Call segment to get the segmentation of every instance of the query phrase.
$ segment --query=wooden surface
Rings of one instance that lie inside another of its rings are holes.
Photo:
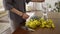
[[[48,18],[52,17],[51,18],[53,21],[55,25],[55,29],[51,29],[43,28],[45,29],[39,28],[34,32],[29,32],[24,30],[20,28],[16,29],[16,31],[12,34],[28,34],[26,33],[31,34],[60,34],[60,14],[59,16],[60,13],[52,13],[50,14],[51,13],[47,14],[51,16]],[[38,12],[40,15],[41,13]],[[39,15],[37,13],[35,14]],[[58,18],[57,19],[57,17],[58,17]]]
[[[55,29],[49,29],[45,28],[45,29],[40,28],[34,32],[30,32],[29,34],[60,34],[60,19],[53,19],[55,25]]]
[[[25,30],[20,28],[21,27],[18,27],[15,32],[11,33],[14,34],[28,34],[28,31]]]
[[[45,29],[40,28],[38,29],[34,32],[29,32],[24,30],[20,28],[16,29],[16,31],[12,34],[28,34],[26,33],[31,34],[60,34],[60,19],[53,19],[55,26],[56,26],[55,29],[49,29],[45,28]]]

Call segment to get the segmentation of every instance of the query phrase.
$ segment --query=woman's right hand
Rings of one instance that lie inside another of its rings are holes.
[[[28,19],[29,18],[29,14],[28,16],[25,12],[22,17],[24,19]]]

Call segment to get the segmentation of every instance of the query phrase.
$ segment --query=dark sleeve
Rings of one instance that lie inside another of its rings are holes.
[[[32,0],[26,0],[26,3],[28,3]]]
[[[3,0],[3,4],[6,10],[9,10],[13,8],[12,0]]]

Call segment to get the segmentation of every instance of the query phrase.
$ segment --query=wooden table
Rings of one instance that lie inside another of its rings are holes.
[[[56,18],[58,19],[53,19],[55,26],[56,26],[55,29],[46,29],[48,28],[43,29],[41,28],[34,32],[30,32],[29,34],[60,34],[60,19]]]
[[[17,28],[16,31],[13,34],[60,34],[60,15],[59,16],[54,14],[54,15],[51,12],[52,16],[51,17],[53,16],[54,18],[51,18],[53,21],[55,25],[55,29],[47,29],[46,27],[45,29],[39,28],[39,29],[37,29],[35,32],[29,32],[22,29],[21,28]],[[58,18],[55,18],[55,17],[58,17]],[[40,15],[41,13],[39,13]],[[57,14],[58,14],[58,13]],[[60,14],[60,13],[59,13]],[[49,14],[50,15],[50,14]],[[54,15],[55,15],[55,16]]]
[[[26,33],[31,34],[60,34],[60,19],[58,17],[57,19],[53,19],[54,23],[56,27],[55,29],[49,29],[45,28],[45,29],[40,28],[34,32],[29,32],[20,28],[17,28],[15,32],[12,34],[28,34]]]

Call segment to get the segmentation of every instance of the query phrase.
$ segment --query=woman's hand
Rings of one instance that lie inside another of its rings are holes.
[[[28,16],[25,12],[22,17],[24,19],[25,19],[29,18],[29,14]]]

